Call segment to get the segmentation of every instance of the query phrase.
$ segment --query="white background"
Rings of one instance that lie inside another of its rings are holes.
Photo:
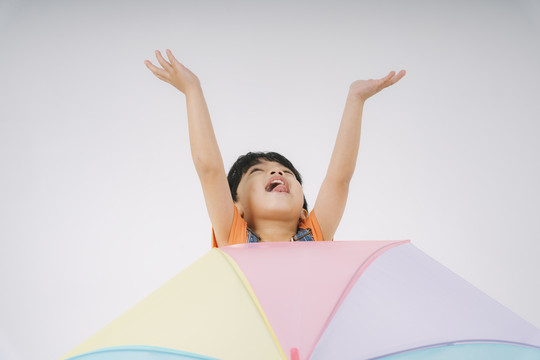
[[[350,83],[358,79],[380,78],[392,70],[407,69],[407,75],[397,84],[368,100],[364,113],[359,157],[346,210],[335,240],[411,240],[413,244],[534,325],[540,328],[540,189],[539,101],[540,89],[540,4],[536,1],[246,1],[0,1],[0,359],[54,359],[60,357],[210,250],[211,228],[189,150],[185,95],[156,77],[144,66],[145,58],[157,64],[153,50],[170,48],[179,60],[200,78],[227,170],[238,156],[248,151],[278,151],[290,159],[304,177],[307,202],[312,206],[326,171]]]

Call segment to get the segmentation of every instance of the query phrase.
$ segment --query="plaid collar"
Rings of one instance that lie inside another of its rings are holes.
[[[296,235],[289,240],[291,241],[314,241],[313,236],[311,229],[298,228]],[[253,243],[260,242],[260,237],[248,228],[247,231],[247,243]]]

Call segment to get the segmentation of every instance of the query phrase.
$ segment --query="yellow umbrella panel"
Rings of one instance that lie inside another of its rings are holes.
[[[231,258],[219,249],[213,249],[205,255],[101,330],[65,355],[63,359],[97,360],[108,359],[127,359],[144,358],[145,354],[152,353],[153,359],[209,359],[213,357],[221,359],[266,359],[270,360],[287,358],[280,346],[250,286],[242,272]]]

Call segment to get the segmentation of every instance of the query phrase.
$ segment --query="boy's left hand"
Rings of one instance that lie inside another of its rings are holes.
[[[402,70],[396,75],[395,71],[391,71],[386,77],[380,79],[358,80],[353,82],[350,86],[349,91],[349,95],[364,101],[366,100],[383,89],[394,84],[402,78],[406,74],[406,70]]]

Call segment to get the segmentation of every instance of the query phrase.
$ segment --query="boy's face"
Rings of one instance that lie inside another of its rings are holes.
[[[261,160],[260,163],[253,165],[242,177],[237,189],[237,204],[241,213],[248,224],[253,224],[253,219],[278,220],[290,220],[294,218],[298,219],[308,214],[303,208],[304,199],[302,187],[290,169],[277,162]]]

